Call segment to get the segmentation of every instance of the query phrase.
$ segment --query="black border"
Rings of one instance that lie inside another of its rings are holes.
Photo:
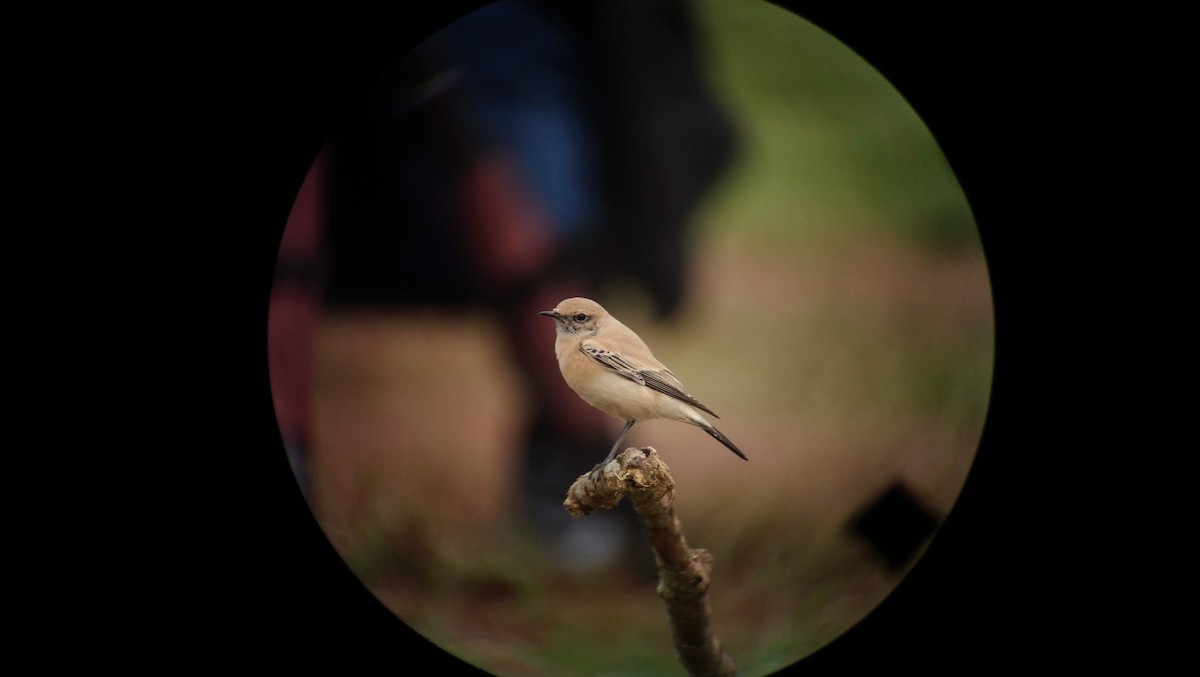
[[[1000,10],[838,9],[807,3],[782,3],[834,35],[879,69],[915,107],[944,150],[972,205],[989,261],[997,314],[997,357],[992,404],[980,453],[962,498],[918,566],[875,612],[848,633],[788,672],[809,675],[911,670],[929,674],[968,674],[976,668],[1020,668],[1039,658],[1051,665],[1067,660],[1063,631],[1078,616],[1077,598],[1053,585],[1066,573],[1052,501],[1061,495],[1062,461],[1055,461],[1056,441],[1045,436],[1039,405],[1047,404],[1045,324],[1056,311],[1046,303],[1046,247],[1061,227],[1040,201],[1037,178],[1045,178],[1054,140],[1042,129],[1055,104],[1058,64],[1075,53],[1062,45],[1048,17],[1029,17]],[[184,146],[216,181],[205,194],[213,214],[209,234],[236,246],[242,266],[221,320],[236,322],[232,362],[218,411],[231,413],[224,447],[209,449],[206,509],[200,517],[212,538],[196,542],[208,608],[221,608],[225,641],[203,645],[211,652],[233,647],[239,654],[283,665],[305,665],[321,659],[402,666],[416,658],[440,667],[463,667],[410,632],[362,588],[330,549],[291,483],[272,415],[265,365],[265,315],[275,247],[302,176],[344,105],[414,41],[465,10],[453,4],[420,16],[335,16],[324,13],[288,27],[270,22],[197,48],[202,81],[191,83],[204,111],[188,125],[218,124]]]

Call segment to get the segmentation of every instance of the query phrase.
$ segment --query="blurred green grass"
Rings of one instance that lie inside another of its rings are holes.
[[[700,0],[697,5],[707,43],[709,69],[723,101],[739,122],[744,153],[726,181],[713,196],[709,211],[703,218],[706,227],[732,232],[747,241],[767,248],[783,241],[808,245],[831,239],[852,238],[867,234],[904,238],[919,246],[977,247],[978,239],[968,205],[948,163],[914,110],[884,77],[829,33],[767,2]]]

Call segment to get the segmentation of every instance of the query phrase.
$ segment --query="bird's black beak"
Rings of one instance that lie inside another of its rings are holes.
[[[549,310],[545,311],[539,311],[538,315],[541,315],[553,318],[557,320],[561,316],[554,310]]]

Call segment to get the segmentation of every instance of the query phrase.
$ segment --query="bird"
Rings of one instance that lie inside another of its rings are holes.
[[[614,458],[623,439],[637,421],[667,419],[694,425],[702,429],[742,459],[750,460],[734,443],[710,423],[701,412],[720,418],[715,412],[692,396],[681,381],[653,355],[644,340],[593,300],[581,297],[563,299],[554,309],[538,312],[556,321],[555,353],[564,381],[587,403],[625,423],[607,457],[597,467],[606,465]]]

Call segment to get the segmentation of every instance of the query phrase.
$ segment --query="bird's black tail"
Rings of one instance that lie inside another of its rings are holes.
[[[722,433],[714,427],[710,426],[702,426],[705,431],[724,445],[741,458],[748,461],[748,457],[730,440]]]

